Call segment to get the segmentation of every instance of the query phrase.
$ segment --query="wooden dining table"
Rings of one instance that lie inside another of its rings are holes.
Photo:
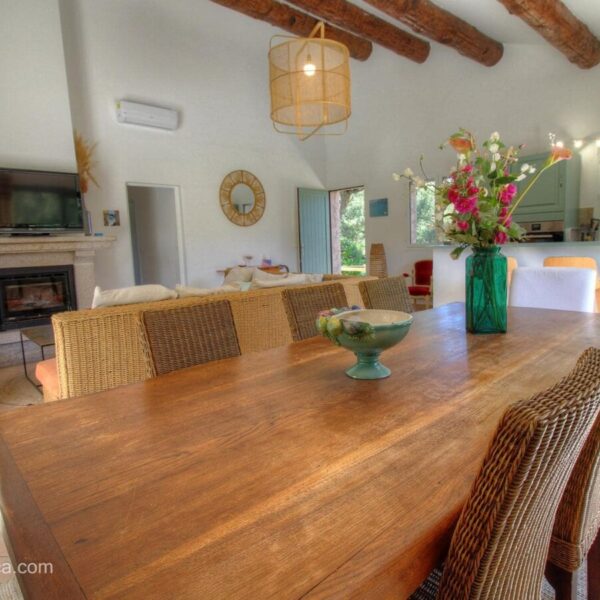
[[[322,338],[181,370],[140,383],[84,397],[20,409],[0,416],[0,459],[1,503],[10,555],[15,564],[52,563],[52,574],[32,574],[19,577],[26,597],[40,600],[92,598],[163,599],[405,599],[445,556],[456,521],[500,417],[508,405],[550,385],[569,372],[581,351],[600,342],[600,315],[521,308],[509,310],[507,334],[475,335],[465,333],[464,305],[454,304],[416,314],[408,337],[381,357],[392,373],[388,379],[356,382],[343,373],[354,361],[354,355]]]

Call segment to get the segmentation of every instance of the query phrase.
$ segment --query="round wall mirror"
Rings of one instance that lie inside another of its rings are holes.
[[[251,173],[241,170],[230,172],[223,180],[220,190],[220,202],[222,210],[229,220],[239,226],[248,226],[257,222],[263,216],[266,200],[264,190],[259,180]]]

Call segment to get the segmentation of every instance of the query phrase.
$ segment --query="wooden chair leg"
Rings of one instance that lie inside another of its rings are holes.
[[[546,570],[545,575],[548,581],[555,590],[555,600],[577,600],[577,589],[578,571],[573,573],[562,569],[549,562],[546,564]]]
[[[587,561],[588,573],[588,579],[587,583],[588,587],[588,600],[600,599],[600,532],[599,532],[588,553]]]

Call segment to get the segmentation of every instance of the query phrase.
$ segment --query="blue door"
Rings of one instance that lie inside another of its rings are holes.
[[[331,273],[332,267],[329,193],[324,190],[318,190],[298,188],[298,197],[299,230],[300,244],[300,261],[301,271],[305,273]]]

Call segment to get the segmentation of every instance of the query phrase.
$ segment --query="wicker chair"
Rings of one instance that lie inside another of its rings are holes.
[[[326,285],[302,287],[285,289],[282,293],[283,301],[292,335],[293,341],[300,341],[318,335],[315,324],[317,315],[321,311],[336,307],[343,307],[347,305],[346,294],[341,283],[332,283]]]
[[[226,299],[197,305],[166,309],[157,308],[143,311],[139,316],[142,322],[143,340],[146,355],[155,375],[159,375],[187,367],[211,361],[240,355],[240,351],[230,305]]]
[[[577,589],[578,573],[587,559],[587,600],[600,599],[600,417],[598,417],[573,470],[557,512],[552,535],[546,571],[546,576],[556,591],[556,600],[577,599]],[[599,359],[598,353],[589,357],[587,352],[582,356],[581,363]]]
[[[442,575],[436,573],[412,596],[412,600],[436,599],[441,600],[540,600],[543,576],[554,519],[561,497],[579,454],[600,410],[600,350],[589,349],[581,358],[575,370],[555,386],[527,400],[518,402],[508,409],[501,421],[456,527]]]
[[[405,277],[389,277],[376,280],[359,282],[359,288],[363,302],[366,308],[371,309],[379,309],[401,311],[409,313],[413,312],[413,307],[404,278]]]

